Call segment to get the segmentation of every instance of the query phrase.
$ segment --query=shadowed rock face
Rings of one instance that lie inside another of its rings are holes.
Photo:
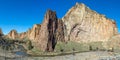
[[[117,29],[116,24],[115,22],[107,18],[103,15],[96,13],[98,12],[93,11],[87,7],[83,4],[82,3],[80,4],[76,3],[76,5],[72,7],[62,19],[65,26],[65,30],[64,28],[65,34],[64,32],[65,36],[65,39],[68,40],[79,42],[88,42],[101,41],[105,41],[107,40],[114,35],[118,33]]]
[[[2,38],[3,34],[1,27],[0,30],[0,40],[4,39]]]
[[[45,16],[43,23],[41,25],[40,33],[39,34],[37,39],[36,39],[38,44],[37,45],[41,50],[46,51],[53,51],[55,47],[57,39],[56,38],[56,33],[58,25],[57,19],[58,21],[56,14],[57,13],[50,10],[48,10]]]
[[[3,34],[1,27],[0,30],[0,37],[4,35]]]

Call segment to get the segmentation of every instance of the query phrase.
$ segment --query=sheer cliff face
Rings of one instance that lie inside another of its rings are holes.
[[[116,23],[113,21],[107,18],[103,15],[98,14],[97,12],[93,11],[87,7],[83,4],[80,4],[76,3],[76,5],[72,7],[62,19],[65,26],[64,29],[65,27],[64,31],[65,37],[66,40],[70,40],[80,42],[84,42],[93,41],[91,42],[96,41],[105,41],[107,40],[112,36],[116,34],[117,34],[117,30]]]
[[[40,48],[42,49],[40,50],[47,51],[53,51],[55,47],[56,43],[56,39],[57,41],[56,37],[56,33],[58,25],[57,21],[58,21],[56,14],[57,13],[50,10],[48,10],[44,18],[44,20],[42,24],[41,23],[41,28],[38,36],[36,37],[39,37],[35,40],[38,40],[35,42],[39,43],[36,45]]]
[[[65,42],[64,29],[64,25],[62,20],[60,18],[58,21],[58,26],[56,35],[57,41],[60,41]]]

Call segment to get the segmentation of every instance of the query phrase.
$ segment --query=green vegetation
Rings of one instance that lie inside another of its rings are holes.
[[[55,48],[55,52],[70,52],[77,51],[81,52],[90,51],[102,50],[105,49],[102,44],[102,42],[98,42],[84,43],[79,43],[71,41],[70,41],[66,43],[62,42],[58,42]]]
[[[100,50],[105,50],[105,49],[102,44],[102,42],[98,42],[84,43],[79,43],[71,41],[67,42],[59,42],[61,41],[57,42],[54,52],[45,52],[41,51],[37,48],[34,47],[34,48],[30,50],[29,54],[37,56],[36,55],[42,56],[40,55],[45,56],[51,55],[49,56],[53,55],[51,56],[56,55],[63,55],[76,53],[81,52],[95,51]]]
[[[7,39],[3,39],[1,40],[0,41],[0,48],[4,50],[9,50],[9,51],[14,49],[15,48],[14,41],[15,40]]]
[[[65,43],[63,42],[58,42],[55,48],[56,53],[57,52],[67,52],[80,51],[89,51],[89,49],[87,45],[83,43],[78,43],[70,41],[70,42]],[[62,51],[62,50],[63,50],[64,51]]]
[[[31,50],[33,48],[32,43],[29,39],[26,43],[26,45],[28,48],[28,50]]]
[[[80,43],[74,42],[73,41],[63,42],[58,41],[55,47],[54,52],[44,52],[39,49],[40,48],[34,47],[33,48],[34,43],[30,42],[32,41],[27,38],[22,39],[24,40],[14,40],[10,39],[0,40],[0,41],[2,45],[0,47],[6,50],[13,50],[14,48],[18,48],[15,46],[20,45],[22,45],[24,47],[28,54],[35,55],[63,55],[75,53],[80,52],[96,51],[99,50],[106,50],[103,46],[103,42],[96,42],[82,43],[84,42]],[[115,51],[116,48],[112,48],[112,51]]]
[[[87,44],[92,47],[89,47],[91,52],[92,49],[92,51],[101,50],[105,50],[105,49],[102,44],[104,42],[92,42]]]
[[[119,35],[117,35],[112,37],[108,40],[107,45],[107,47],[109,51],[117,53],[120,53],[120,39]]]

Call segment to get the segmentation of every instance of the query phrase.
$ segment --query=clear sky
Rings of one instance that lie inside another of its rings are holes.
[[[3,31],[6,35],[11,29],[15,29],[19,32],[23,32],[27,30],[27,29],[32,27],[34,24],[38,24],[42,23],[44,16],[45,13],[47,9],[51,9],[57,12],[57,14],[58,18],[62,18],[68,10],[69,9],[73,6],[74,6],[76,2],[81,3],[83,3],[93,10],[97,11],[98,13],[106,15],[107,17],[113,19],[117,22],[117,26],[120,33],[120,0],[0,0],[0,29],[1,27]]]

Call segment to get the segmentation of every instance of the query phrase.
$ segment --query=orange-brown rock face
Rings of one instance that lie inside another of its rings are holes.
[[[79,42],[88,42],[101,41],[105,41],[107,40],[112,36],[116,34],[117,34],[117,30],[116,23],[113,21],[107,18],[103,15],[96,13],[98,12],[93,11],[87,7],[83,4],[80,4],[76,3],[76,5],[70,9],[67,13],[62,19],[65,26],[64,32],[65,36],[65,39],[68,40]]]
[[[25,38],[29,39],[33,42],[37,41],[35,39],[38,37],[36,36],[40,34],[39,33],[41,25],[39,24],[35,24],[31,30],[30,28],[27,32],[23,32],[18,35],[19,37],[19,39],[24,39]]]
[[[12,30],[8,33],[7,37],[13,39],[14,39],[18,38],[18,34],[16,30]]]
[[[65,42],[64,31],[64,25],[62,20],[60,18],[58,21],[58,26],[56,35],[57,41],[60,41]]]
[[[19,39],[23,39],[27,37],[27,36],[26,32],[21,33],[19,35]]]
[[[48,10],[45,16],[43,23],[41,24],[41,28],[39,33],[41,33],[37,36],[39,37],[35,40],[37,40],[37,45],[41,50],[46,51],[53,51],[55,47],[57,39],[56,38],[56,33],[57,29],[58,25],[57,27],[58,24],[57,19],[56,12],[54,12],[50,10]]]
[[[30,34],[29,32],[28,35],[29,39],[33,41],[35,41],[35,40],[39,34],[41,26],[40,24],[35,24],[31,30]]]
[[[112,49],[112,48],[117,49],[115,48],[119,49],[120,45],[120,34],[118,34],[110,38],[108,42],[107,43],[108,47],[107,45],[107,48]]]

